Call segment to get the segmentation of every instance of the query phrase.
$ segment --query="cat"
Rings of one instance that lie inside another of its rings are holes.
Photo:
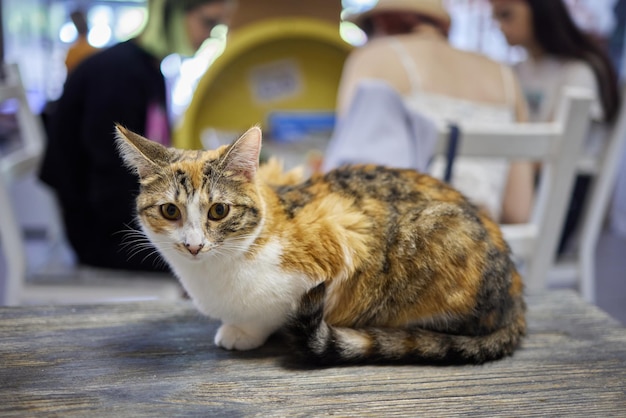
[[[259,166],[262,135],[259,127],[253,127],[231,144],[214,150],[182,150],[164,147],[117,125],[117,143],[124,162],[139,175],[140,192],[137,198],[137,216],[142,230],[165,259],[201,313],[222,321],[215,337],[215,344],[226,349],[247,350],[257,348],[279,329],[286,330],[301,356],[315,364],[339,364],[386,361],[480,363],[510,355],[520,344],[526,329],[523,285],[497,224],[458,192],[437,179],[415,171],[371,165],[355,165],[304,178],[299,174],[283,175]]]

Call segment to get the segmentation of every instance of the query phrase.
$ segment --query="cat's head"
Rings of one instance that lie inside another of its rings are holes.
[[[203,260],[217,255],[228,256],[246,252],[262,227],[264,212],[264,204],[259,192],[257,180],[258,163],[261,144],[261,130],[255,126],[230,145],[215,150],[197,151],[168,148],[140,136],[122,127],[117,125],[117,141],[121,156],[129,167],[139,176],[141,188],[137,200],[137,216],[144,232],[166,259]]]

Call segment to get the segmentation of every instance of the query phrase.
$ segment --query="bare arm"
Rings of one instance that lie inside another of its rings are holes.
[[[530,218],[534,202],[534,163],[530,161],[517,161],[511,163],[504,196],[501,223],[522,223],[527,222]],[[528,119],[527,105],[523,95],[519,84],[515,77],[516,116],[517,122],[526,122]]]

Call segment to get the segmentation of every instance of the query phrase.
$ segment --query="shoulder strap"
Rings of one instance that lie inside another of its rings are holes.
[[[395,51],[399,58],[404,68],[408,78],[411,85],[411,89],[413,92],[422,90],[421,81],[418,74],[417,68],[414,62],[408,53],[404,45],[398,40],[393,37],[389,38],[390,45]]]
[[[450,184],[452,182],[453,174],[453,167],[457,154],[461,133],[459,125],[455,123],[451,123],[448,127],[449,128],[447,149],[446,156],[446,165],[443,179],[446,183]]]

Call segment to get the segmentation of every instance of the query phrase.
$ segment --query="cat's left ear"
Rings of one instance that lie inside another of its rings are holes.
[[[136,171],[141,178],[143,178],[155,172],[162,164],[167,162],[169,157],[169,151],[163,146],[131,131],[116,123],[115,130],[116,128],[117,143],[120,154],[127,166]]]
[[[262,130],[257,126],[251,128],[232,144],[229,147],[223,160],[226,170],[236,172],[245,176],[248,180],[252,180],[256,174],[259,164],[259,160],[262,138]]]

